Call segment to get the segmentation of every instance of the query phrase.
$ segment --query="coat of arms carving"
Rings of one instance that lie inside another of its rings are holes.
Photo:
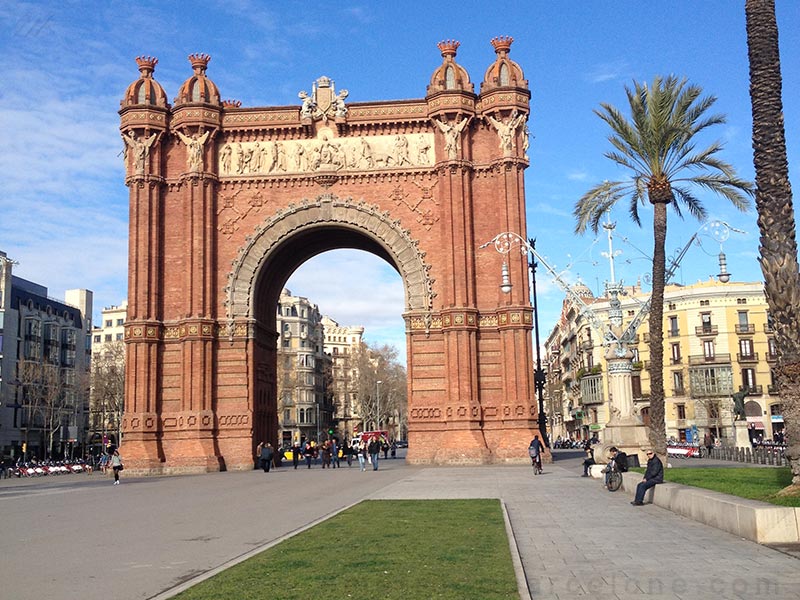
[[[350,93],[346,90],[341,90],[337,95],[333,80],[325,76],[321,76],[312,85],[312,92],[310,96],[306,91],[299,92],[298,96],[302,100],[301,119],[323,120],[326,124],[328,119],[334,117],[345,117],[347,113],[347,108],[344,101]]]

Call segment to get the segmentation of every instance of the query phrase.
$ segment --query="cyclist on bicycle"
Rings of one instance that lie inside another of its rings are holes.
[[[627,461],[627,456],[625,452],[621,452],[615,447],[610,447],[611,460],[603,471],[605,475],[605,485],[608,489],[611,473],[615,471],[622,473],[627,472],[628,468]]]
[[[529,445],[529,455],[535,465],[541,466],[541,454],[543,449],[543,445],[539,439],[539,435],[535,435],[533,441],[532,439]]]

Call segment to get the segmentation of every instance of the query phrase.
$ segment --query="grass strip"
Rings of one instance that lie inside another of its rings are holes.
[[[712,490],[744,498],[758,500],[776,505],[800,507],[800,497],[795,496],[785,497],[775,496],[779,491],[791,483],[792,477],[790,469],[785,467],[698,468],[666,468],[664,477],[666,481]],[[643,473],[645,469],[632,469]]]
[[[363,502],[195,586],[175,597],[180,600],[284,600],[317,598],[406,600],[420,598],[493,600],[519,598],[500,501],[492,499],[480,500],[372,500]]]

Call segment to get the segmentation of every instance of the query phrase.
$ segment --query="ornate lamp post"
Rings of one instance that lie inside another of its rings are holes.
[[[377,430],[379,431],[381,430],[380,423],[380,386],[383,382],[380,380],[376,380],[376,414]]]
[[[495,248],[503,257],[500,289],[505,294],[509,294],[513,287],[510,278],[507,260],[507,256],[511,251],[513,246],[519,246],[520,253],[529,253],[528,264],[531,274],[531,290],[534,319],[536,365],[534,372],[534,382],[538,403],[538,427],[545,446],[550,447],[549,437],[547,431],[547,418],[544,407],[544,388],[546,381],[546,376],[542,366],[540,344],[538,314],[538,304],[536,284],[537,254],[535,250],[535,239],[526,240],[513,232],[505,232],[497,235],[494,239],[479,248],[483,248],[493,243]]]

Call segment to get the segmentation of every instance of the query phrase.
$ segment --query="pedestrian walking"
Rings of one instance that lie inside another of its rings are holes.
[[[301,452],[301,448],[299,442],[295,441],[292,447],[292,459],[293,467],[295,470],[298,468],[299,460]]]
[[[369,443],[368,450],[373,469],[373,471],[378,470],[378,462],[381,446],[379,439],[376,434]]]
[[[274,457],[274,450],[269,442],[263,442],[259,445],[260,449],[260,462],[264,473],[268,473]]]
[[[362,472],[366,470],[367,454],[367,444],[362,440],[358,442],[356,449],[360,467],[360,469]]]
[[[314,453],[314,448],[310,442],[306,442],[304,449],[304,455],[306,463],[308,469],[310,469]]]
[[[122,460],[120,455],[118,449],[115,448],[113,453],[110,459],[110,464],[112,468],[114,475],[114,485],[119,485],[120,481],[119,474],[124,468]]]
[[[332,468],[340,468],[339,453],[339,448],[336,442],[336,438],[334,438],[331,445],[332,461]]]

